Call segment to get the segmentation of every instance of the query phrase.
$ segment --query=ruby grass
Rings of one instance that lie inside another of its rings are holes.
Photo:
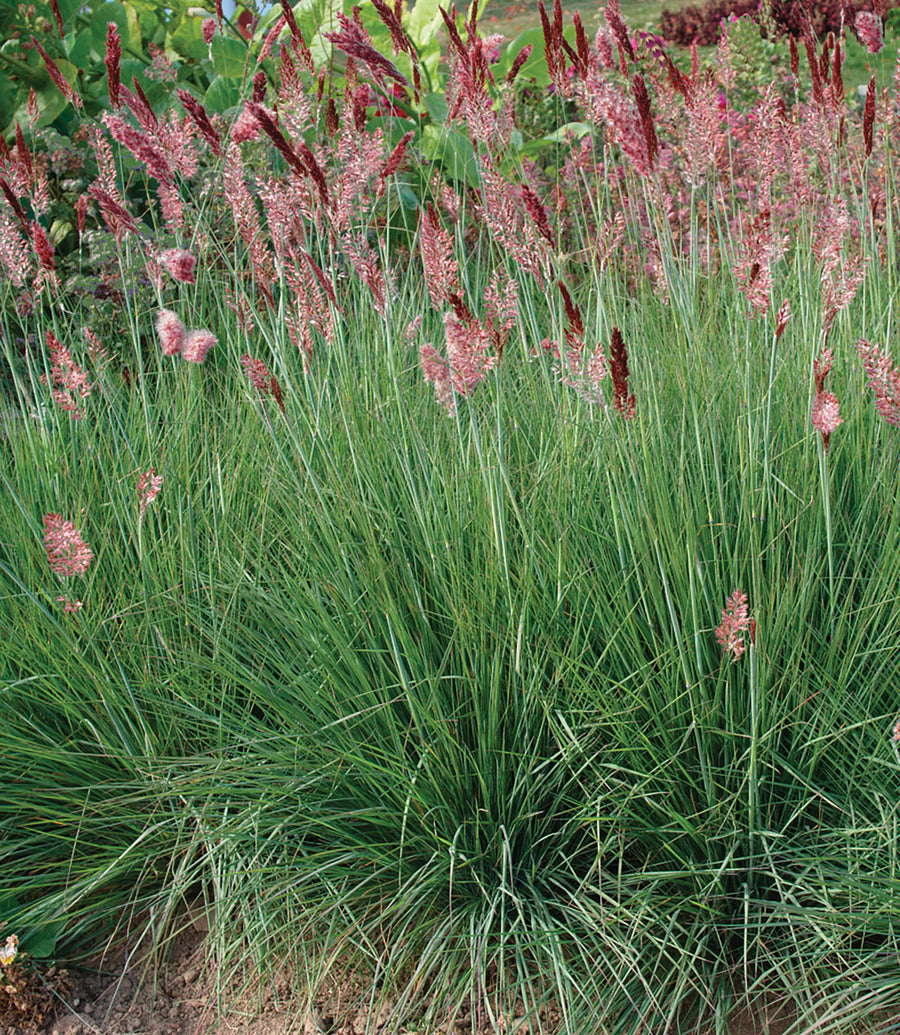
[[[900,577],[900,379],[889,358],[897,283],[893,149],[900,135],[896,90],[859,112],[841,91],[840,54],[811,40],[790,81],[732,89],[739,55],[722,46],[715,66],[680,73],[653,40],[629,33],[613,3],[595,41],[547,15],[545,54],[519,74],[540,74],[572,134],[526,142],[515,127],[511,53],[446,17],[446,66],[426,65],[413,17],[384,8],[378,49],[372,10],[308,39],[291,19],[264,60],[273,11],[248,48],[246,104],[218,115],[185,96],[155,114],[126,84],[95,125],[78,251],[56,254],[42,224],[41,182],[24,131],[4,157],[2,338],[8,389],[0,441],[0,657],[4,932],[61,960],[85,957],[116,936],[164,947],[199,907],[209,914],[208,956],[223,1014],[246,1008],[238,993],[289,974],[289,1008],[301,1014],[349,972],[374,1029],[448,1031],[463,1023],[568,1032],[725,1032],[739,1013],[781,1010],[795,1032],[897,1021],[898,581]],[[102,274],[108,302],[83,291],[84,275]],[[328,45],[349,64],[317,62]]]

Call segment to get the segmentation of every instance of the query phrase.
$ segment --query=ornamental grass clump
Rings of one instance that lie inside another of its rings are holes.
[[[233,1024],[248,991],[286,982],[298,1025],[315,1005],[341,1025],[385,1031],[703,1032],[765,1022],[775,1001],[794,1032],[898,1024],[898,678],[900,519],[898,377],[889,355],[897,283],[896,90],[857,111],[846,99],[845,38],[802,37],[789,77],[751,89],[726,44],[686,65],[651,33],[630,33],[615,2],[593,40],[556,5],[531,49],[481,35],[476,16],[376,2],[329,20],[286,3],[251,22],[196,22],[196,70],[159,55],[151,75],[119,82],[119,33],[105,29],[109,96],[66,107],[54,133],[78,124],[83,166],[67,178],[74,236],[60,239],[58,155],[40,123],[21,116],[0,151],[0,342],[5,397],[0,443],[0,689],[3,695],[0,902],[21,950],[64,960],[116,943],[166,945],[204,905],[217,1008]],[[529,137],[517,115],[526,88],[559,125]]]

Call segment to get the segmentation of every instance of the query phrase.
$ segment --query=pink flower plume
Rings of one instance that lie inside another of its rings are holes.
[[[743,633],[750,628],[750,620],[748,614],[748,604],[746,594],[736,589],[726,601],[726,606],[721,613],[721,623],[715,630],[715,635],[725,654],[729,654],[736,660],[741,657],[745,650]]]
[[[156,320],[156,329],[164,355],[173,356],[183,351],[186,333],[184,326],[175,313],[167,309],[161,309]]]
[[[84,575],[93,559],[93,553],[72,522],[64,519],[59,514],[46,514],[43,519],[45,534],[43,538],[49,564],[53,572],[61,578]]]

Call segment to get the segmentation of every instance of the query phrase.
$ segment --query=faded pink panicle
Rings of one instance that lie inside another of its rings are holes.
[[[196,260],[192,254],[184,249],[173,248],[163,251],[159,256],[159,261],[175,280],[184,283],[195,284],[194,272]]]
[[[31,262],[29,250],[18,230],[13,218],[4,208],[0,213],[0,261],[14,287],[23,288],[31,273]]]
[[[225,195],[231,206],[235,224],[248,250],[255,277],[264,291],[268,292],[268,285],[274,278],[274,271],[270,254],[266,246],[264,236],[260,231],[259,220],[256,208],[245,184],[240,149],[233,141],[227,148],[222,181]]]
[[[822,287],[822,331],[829,332],[838,313],[849,306],[866,275],[869,259],[858,252],[848,256],[843,255],[844,242],[850,237],[851,227],[847,206],[843,198],[829,198],[818,217],[812,243],[813,253],[820,264],[820,271]]]
[[[747,217],[745,228],[739,242],[738,260],[733,269],[739,286],[755,312],[766,313],[771,305],[772,269],[784,254],[789,240],[787,236],[777,236],[772,232],[770,211],[762,210],[752,221]]]
[[[374,47],[367,31],[360,21],[338,14],[338,20],[342,31],[338,33],[331,32],[323,34],[324,38],[332,43],[334,47],[351,57],[366,64],[376,82],[383,85],[385,76],[405,86],[410,86],[407,80],[395,65],[386,58]]]
[[[348,233],[342,236],[342,243],[345,255],[356,273],[369,289],[377,312],[382,316],[385,315],[388,292],[384,274],[377,252],[371,246],[364,235],[352,235]]]
[[[499,361],[499,356],[495,349],[493,327],[482,326],[457,298],[456,313],[445,314],[445,331],[447,351],[447,361],[443,360],[429,343],[420,347],[420,362],[425,380],[433,383],[439,403],[452,414],[456,407],[456,396],[470,396]]]
[[[183,324],[173,311],[166,309],[161,309],[156,321],[156,329],[164,355],[171,356],[179,354],[184,349],[186,331]]]
[[[448,232],[441,226],[439,218],[433,205],[429,203],[425,208],[422,215],[419,241],[425,272],[426,285],[433,305],[439,309],[446,303],[451,295],[459,291],[459,268],[453,253],[453,242]]]
[[[242,109],[232,126],[231,133],[231,140],[236,143],[241,143],[247,141],[258,141],[260,133],[260,125],[256,118],[247,109]]]
[[[785,300],[777,312],[776,317],[776,324],[775,333],[776,341],[780,339],[792,315],[790,308],[789,301]]]
[[[883,25],[881,16],[872,11],[858,11],[855,16],[854,27],[860,43],[867,47],[869,53],[876,54],[884,47]]]
[[[827,451],[830,435],[842,422],[839,412],[839,403],[834,393],[821,391],[816,394],[813,402],[811,420],[814,428],[821,433],[824,447]]]
[[[284,415],[285,409],[281,387],[276,377],[270,373],[263,360],[246,355],[242,355],[240,361],[248,379],[251,383],[263,397],[272,395]]]
[[[873,391],[877,411],[890,424],[900,427],[900,372],[892,366],[890,355],[880,348],[863,339],[857,343],[857,350],[862,360],[867,379],[868,387]]]
[[[455,409],[455,402],[451,380],[451,371],[448,363],[442,359],[431,344],[423,344],[420,349],[420,362],[425,380],[434,384],[438,401],[451,414]]]
[[[77,400],[87,398],[91,392],[91,387],[86,374],[74,361],[68,349],[61,345],[51,330],[46,331],[46,343],[52,362],[49,375],[41,375],[42,383],[54,386],[53,397],[63,410],[71,413],[73,419],[81,419],[84,415],[84,411],[79,405]]]
[[[93,559],[93,553],[71,521],[64,520],[59,514],[46,514],[43,519],[45,534],[43,540],[51,570],[61,578],[84,575]]]
[[[137,484],[137,491],[139,499],[139,518],[143,518],[149,506],[153,503],[161,488],[163,478],[152,468],[141,474]]]
[[[748,614],[748,603],[746,594],[736,589],[726,601],[726,605],[721,614],[721,623],[715,630],[716,639],[722,647],[724,653],[729,654],[736,660],[745,652],[745,646],[743,633],[750,628],[750,622]]]
[[[208,45],[211,45],[216,33],[217,25],[216,18],[204,18],[201,24],[201,31],[204,42]]]
[[[269,394],[271,375],[264,361],[246,354],[239,358],[248,379],[261,395]]]
[[[447,345],[447,354],[451,369],[451,378],[454,390],[458,395],[469,396],[485,378],[488,372],[498,364],[498,357],[494,351],[490,333],[473,318],[461,320],[452,314],[446,314],[445,319],[445,330]]]
[[[824,383],[833,366],[833,353],[832,349],[826,347],[820,355],[813,361],[813,371],[815,387],[817,393],[822,393],[824,390]]]
[[[202,364],[211,348],[216,345],[218,339],[209,331],[202,328],[189,331],[184,340],[182,355],[186,361],[197,364]]]

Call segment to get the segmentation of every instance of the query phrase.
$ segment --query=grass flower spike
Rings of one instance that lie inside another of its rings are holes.
[[[889,423],[900,428],[900,372],[892,364],[890,355],[880,347],[862,338],[857,344],[857,350],[862,360],[868,386],[873,391],[877,412]]]
[[[137,491],[139,499],[139,518],[143,518],[149,506],[153,503],[161,488],[163,477],[156,474],[153,467],[140,476],[137,486]]]
[[[186,361],[196,364],[202,364],[211,348],[216,345],[217,339],[209,330],[197,329],[189,332],[185,337],[182,352],[183,357]]]
[[[726,601],[726,605],[721,614],[721,623],[715,630],[715,635],[725,654],[730,654],[734,660],[740,659],[745,650],[744,634],[750,627],[747,597],[744,593],[736,589]]]
[[[162,252],[159,257],[160,263],[175,280],[182,283],[195,284],[195,272],[196,258],[189,252],[183,249],[173,248]]]
[[[833,354],[831,348],[825,348],[820,357],[814,361],[813,371],[816,394],[812,406],[811,421],[814,427],[822,435],[824,450],[828,450],[830,436],[842,422],[839,411],[839,403],[835,394],[824,390],[825,381],[833,366]]]
[[[61,578],[79,577],[85,574],[94,556],[91,550],[73,523],[63,519],[60,515],[50,513],[43,517],[45,533],[43,540],[46,550],[49,565],[54,573]]]
[[[830,436],[842,422],[839,411],[839,404],[834,392],[818,392],[815,397],[813,402],[811,420],[813,426],[822,436],[824,448],[827,452]]]
[[[53,397],[63,410],[71,413],[72,419],[82,419],[85,414],[78,401],[88,398],[91,392],[91,387],[86,374],[74,361],[69,350],[60,344],[52,331],[48,330],[46,334],[46,344],[52,363],[49,375],[41,375],[42,384],[54,386]]]
[[[884,33],[882,19],[880,15],[872,11],[860,11],[855,14],[854,28],[861,44],[865,46],[870,54],[878,54],[884,46]]]
[[[248,379],[262,397],[271,395],[275,400],[281,411],[284,415],[285,409],[281,387],[277,379],[268,369],[263,360],[246,355],[242,355],[240,361]]]
[[[175,313],[167,309],[162,309],[157,317],[156,328],[163,354],[167,356],[173,356],[181,353],[184,347],[186,333],[184,326]]]
[[[24,87],[0,147],[0,751],[7,774],[0,803],[0,851],[8,878],[0,914],[0,1026],[9,987],[113,949],[118,973],[97,977],[97,1004],[121,987],[136,944],[151,969],[181,953],[186,900],[218,918],[211,936],[191,943],[192,995],[162,1006],[164,969],[149,976],[116,1029],[146,1027],[162,1008],[169,1031],[266,1026],[270,988],[284,989],[276,1027],[303,1028],[313,1002],[348,1031],[598,1033],[761,1031],[772,1025],[833,1035],[898,1026],[900,682],[900,364],[891,358],[900,275],[895,229],[900,188],[900,76],[855,41],[880,47],[887,0],[796,4],[740,0],[751,16],[720,21],[718,0],[659,16],[659,36],[625,26],[637,0],[602,0],[589,25],[549,0],[528,46],[481,34],[481,7],[382,0],[330,12],[284,0],[223,18],[222,0],[192,8],[62,3],[58,43],[47,3],[22,0],[4,74]],[[85,105],[76,113],[28,43],[31,26]],[[680,14],[684,32],[718,32],[719,48],[668,46]]]

